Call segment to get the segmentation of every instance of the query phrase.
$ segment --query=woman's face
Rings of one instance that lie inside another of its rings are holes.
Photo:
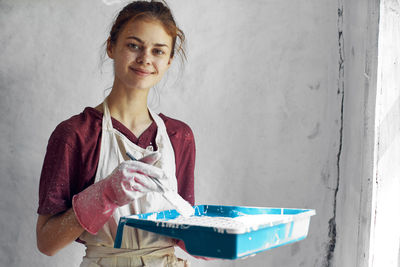
[[[115,81],[128,88],[139,89],[149,89],[159,82],[170,65],[172,60],[170,57],[172,47],[172,37],[166,32],[161,24],[155,20],[136,20],[128,22],[120,33],[115,44],[111,45],[109,44],[107,50],[108,56],[114,60]]]

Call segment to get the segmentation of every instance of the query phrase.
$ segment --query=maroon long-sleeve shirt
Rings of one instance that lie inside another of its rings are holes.
[[[83,112],[59,124],[50,137],[42,169],[39,188],[39,201],[38,214],[51,215],[65,211],[72,207],[72,197],[94,183],[95,176],[99,159],[101,142],[102,118],[103,114],[94,108],[86,107]],[[175,153],[176,173],[179,194],[194,206],[194,182],[195,148],[194,136],[189,126],[182,122],[160,114],[164,122]],[[138,138],[119,121],[112,119],[113,127],[122,133],[131,141],[140,147],[145,148],[151,145],[155,148],[155,139],[157,131],[157,126],[154,122]]]

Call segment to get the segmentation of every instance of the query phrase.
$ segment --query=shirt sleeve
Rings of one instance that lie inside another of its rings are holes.
[[[80,155],[67,141],[71,134],[66,131],[65,127],[58,126],[51,136],[49,140],[40,178],[39,189],[39,205],[37,213],[42,215],[46,214],[51,215],[65,211],[71,207],[72,207],[72,193],[76,178],[78,176],[80,166],[79,162]]]
[[[179,156],[179,161],[176,165],[176,173],[178,185],[178,193],[187,201],[193,206],[195,202],[194,187],[194,179],[195,161],[196,153],[195,142],[193,134],[190,128],[187,126],[184,130],[181,137],[182,143],[182,148]]]

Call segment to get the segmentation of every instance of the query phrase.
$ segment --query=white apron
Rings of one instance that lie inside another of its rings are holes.
[[[176,258],[174,254],[174,248],[175,242],[170,238],[131,227],[124,227],[123,237],[120,250],[113,248],[117,228],[120,217],[135,214],[160,211],[175,208],[164,199],[160,193],[151,192],[127,205],[117,208],[109,220],[95,236],[85,231],[79,238],[85,242],[86,247],[86,254],[80,266],[82,267],[91,266],[178,266],[187,266],[184,261]],[[121,133],[113,128],[110,113],[105,99],[103,106],[102,136],[99,161],[95,178],[95,182],[105,178],[122,162],[129,159],[125,154],[128,152],[138,159],[153,152],[151,145],[146,150],[133,143]],[[157,126],[156,145],[158,150],[161,154],[161,158],[154,166],[162,168],[168,179],[160,181],[172,190],[177,191],[177,181],[175,175],[175,158],[173,148],[169,139],[164,122],[157,114],[149,110],[152,117]]]

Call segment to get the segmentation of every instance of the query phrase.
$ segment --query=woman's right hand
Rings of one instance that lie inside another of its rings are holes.
[[[164,175],[163,171],[159,168],[139,161],[125,161],[120,164],[108,177],[98,182],[99,185],[94,184],[95,187],[104,187],[95,191],[103,190],[104,195],[110,203],[114,203],[118,206],[122,206],[128,204],[133,200],[138,198],[149,192],[159,191],[156,183],[149,177],[153,177],[159,179],[163,179]]]
[[[159,168],[140,161],[125,161],[115,168],[109,176],[94,184],[74,196],[72,202],[74,211],[79,222],[86,231],[93,234],[97,233],[100,228],[107,222],[116,208],[128,204],[134,200],[150,192],[154,192],[158,191],[158,187],[151,177],[159,179],[164,179],[164,172]]]

